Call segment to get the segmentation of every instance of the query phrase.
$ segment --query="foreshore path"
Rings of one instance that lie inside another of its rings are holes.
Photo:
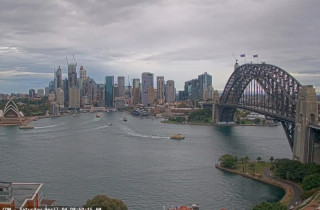
[[[232,173],[236,174],[256,180],[269,184],[279,187],[285,190],[285,194],[281,200],[280,199],[280,203],[282,203],[286,205],[290,208],[291,206],[295,207],[299,206],[298,205],[301,201],[301,194],[302,190],[298,186],[293,183],[281,179],[275,178],[270,175],[270,170],[268,169],[263,172],[263,174],[255,174],[253,175],[248,173],[244,173],[239,171],[225,168],[222,167],[218,164],[216,164],[215,167],[222,170]]]

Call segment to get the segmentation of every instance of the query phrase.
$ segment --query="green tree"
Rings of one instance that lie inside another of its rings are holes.
[[[226,168],[235,169],[237,164],[237,157],[235,157],[229,154],[224,154],[226,155],[222,155],[219,159],[220,163],[221,166]]]
[[[302,188],[305,190],[311,190],[311,189],[320,187],[320,174],[312,174],[314,175],[309,175],[304,178],[302,182]]]
[[[259,155],[257,158],[257,162],[261,162],[262,159]]]
[[[120,199],[111,198],[105,195],[98,195],[93,198],[88,200],[84,206],[82,207],[86,208],[90,208],[94,209],[97,208],[101,208],[101,210],[128,210],[127,206],[125,205],[123,201],[119,200]]]
[[[274,157],[272,155],[269,160],[270,160],[271,164],[274,160]]]
[[[267,202],[263,202],[259,204],[255,206],[254,206],[253,210],[286,210],[287,208],[286,206],[280,203],[273,203]]]

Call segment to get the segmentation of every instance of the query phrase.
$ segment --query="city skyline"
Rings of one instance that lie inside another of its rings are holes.
[[[29,1],[25,3],[1,0],[0,25],[2,32],[0,39],[0,93],[26,93],[30,89],[44,88],[52,78],[53,72],[60,64],[65,79],[67,67],[66,55],[71,63],[73,53],[78,66],[83,66],[99,85],[104,83],[103,78],[108,75],[121,76],[141,79],[141,72],[151,72],[156,76],[164,76],[166,80],[175,80],[176,91],[183,90],[184,82],[204,72],[208,72],[212,77],[214,89],[223,89],[232,72],[235,60],[233,56],[239,60],[239,64],[264,61],[278,66],[291,74],[301,83],[315,85],[319,94],[320,80],[319,68],[320,60],[317,56],[320,52],[318,37],[320,32],[320,14],[316,11],[320,5],[319,1],[252,1],[248,0],[236,1],[186,1],[181,2],[163,1],[107,1],[85,2],[61,1],[53,2]],[[253,58],[257,53],[259,58]],[[245,53],[245,57],[239,56]]]

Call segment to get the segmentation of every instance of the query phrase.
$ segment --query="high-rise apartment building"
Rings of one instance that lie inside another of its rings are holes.
[[[164,104],[165,100],[164,96],[165,98],[164,92],[165,86],[164,77],[162,76],[157,76],[157,103],[160,104]]]
[[[165,94],[166,102],[174,102],[176,97],[175,98],[176,93],[175,95],[175,90],[174,81],[172,80],[168,80],[166,83]]]
[[[105,107],[114,107],[114,76],[106,76],[105,79]]]
[[[141,103],[140,96],[140,79],[133,79],[133,104],[136,105]]]
[[[150,104],[148,102],[148,89],[149,87],[153,87],[153,74],[149,72],[146,72],[142,73],[142,83],[141,96],[141,100],[142,104],[146,105]]]
[[[121,76],[119,76],[118,79],[119,96],[120,97],[124,97],[125,95],[125,77]]]

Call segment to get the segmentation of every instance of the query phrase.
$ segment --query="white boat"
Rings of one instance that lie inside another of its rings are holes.
[[[108,127],[112,125],[112,123],[111,122],[107,122],[107,124],[106,124]]]
[[[100,113],[96,113],[96,118],[100,118],[101,116],[101,114]]]
[[[18,128],[23,129],[32,129],[35,127],[33,125],[25,124],[23,125],[22,125]]]
[[[125,117],[124,116],[123,121],[127,121],[127,117]]]

